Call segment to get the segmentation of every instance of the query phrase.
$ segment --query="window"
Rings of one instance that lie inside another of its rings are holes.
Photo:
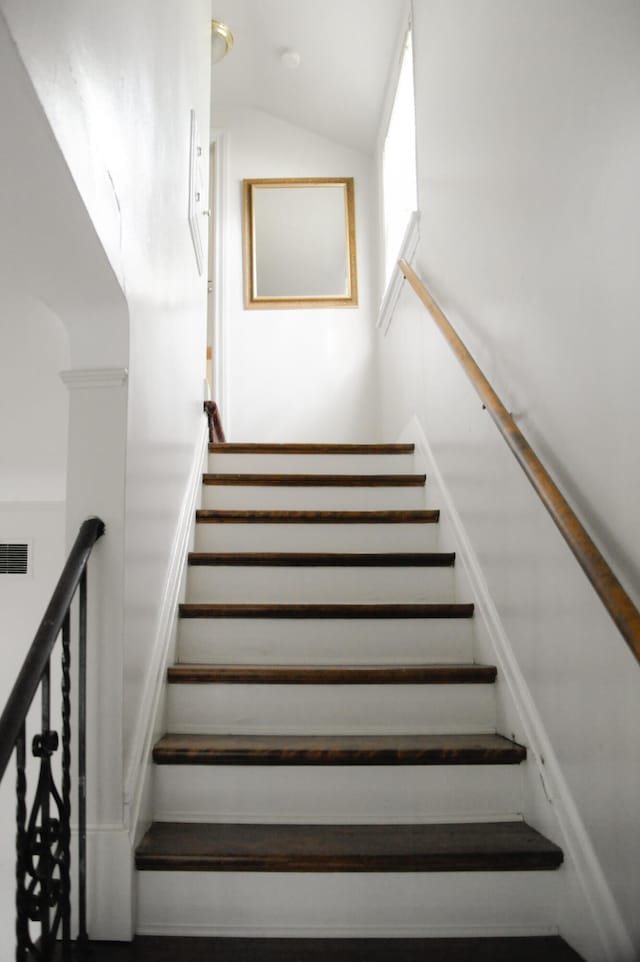
[[[406,35],[397,87],[383,149],[382,164],[384,218],[384,258],[386,287],[391,277],[411,214],[418,208],[417,187],[415,105],[413,70],[412,34],[410,27]]]

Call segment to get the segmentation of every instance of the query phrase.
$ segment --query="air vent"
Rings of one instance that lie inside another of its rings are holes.
[[[17,575],[26,575],[28,572],[29,546],[27,543],[0,543],[0,575],[4,574]]]

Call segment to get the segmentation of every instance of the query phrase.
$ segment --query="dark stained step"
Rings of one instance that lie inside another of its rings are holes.
[[[376,765],[488,765],[519,764],[526,758],[526,748],[497,734],[357,735],[249,735],[169,734],[163,736],[154,746],[153,759],[158,764],[181,765]]]
[[[354,939],[236,938],[136,936],[133,942],[89,942],[88,947],[91,962],[325,962],[585,962],[582,958],[558,936],[515,937]]]
[[[320,872],[511,871],[556,869],[563,860],[562,851],[553,843],[523,822],[500,822],[409,825],[404,824],[362,825],[283,825],[157,822],[152,824],[136,851],[136,867],[142,870]]]
[[[365,524],[438,523],[440,514],[439,510],[386,510],[362,511],[302,510],[297,511],[277,510],[221,510],[201,509],[196,511],[196,521],[202,523],[230,523],[293,524],[299,523],[310,524]]]
[[[426,474],[386,474],[382,475],[366,474],[270,474],[248,473],[204,473],[203,478],[203,485],[234,486],[334,487],[423,487],[426,481]]]
[[[179,605],[180,618],[232,618],[343,619],[374,618],[378,619],[441,618],[468,618],[473,616],[474,607],[473,603],[437,603],[379,604],[218,604],[202,603],[198,604],[185,603]]]
[[[348,552],[334,553],[302,552],[193,552],[188,555],[188,561],[191,566],[246,566],[301,567],[449,567],[455,565],[455,552],[426,552],[364,553]]]
[[[325,444],[315,443],[212,443],[208,446],[211,453],[233,453],[276,454],[356,454],[363,455],[408,454],[414,453],[414,444],[342,444],[331,443]]]
[[[204,664],[178,664],[168,668],[168,682],[175,684],[241,683],[246,684],[358,684],[478,684],[495,682],[497,668],[489,665],[467,664],[371,665],[310,666],[306,665],[226,665]]]

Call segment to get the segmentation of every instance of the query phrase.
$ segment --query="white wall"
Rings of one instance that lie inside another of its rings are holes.
[[[640,299],[640,193],[637,174],[640,160],[640,59],[640,6],[624,0],[604,4],[574,0],[514,4],[508,0],[414,0],[421,239],[416,265],[524,431],[585,521],[631,593],[640,602],[639,418],[640,404],[637,376],[640,330],[635,320]],[[517,660],[550,737],[577,810],[638,952],[640,938],[637,809],[640,785],[636,732],[640,723],[640,670],[518,469],[423,309],[407,288],[381,351],[386,435],[397,434],[415,413],[429,440],[481,564]],[[561,924],[587,958],[599,958],[597,947],[581,944],[581,920],[560,906]],[[608,913],[610,947],[615,941],[616,909]],[[619,928],[618,956],[623,958],[624,934]],[[597,910],[607,915],[604,889]]]
[[[225,221],[222,239],[222,336],[224,343],[226,378],[219,399],[225,432],[230,440],[271,441],[349,441],[378,440],[379,428],[372,362],[375,343],[374,269],[377,263],[375,168],[373,159],[257,110],[241,109],[231,111],[216,110],[214,96],[213,126],[224,131],[226,150]],[[242,241],[242,179],[302,176],[354,176],[355,194],[359,297],[359,307],[300,310],[244,310],[243,297]]]
[[[161,614],[173,545],[202,423],[205,334],[206,279],[197,272],[187,220],[190,108],[196,110],[202,143],[209,143],[210,13],[208,0],[179,5],[169,0],[143,0],[133,5],[121,0],[107,4],[70,0],[55,4],[2,0],[0,6],[49,125],[47,151],[30,154],[18,130],[25,102],[37,113],[27,88],[3,87],[15,135],[5,149],[16,154],[11,183],[21,187],[16,165],[36,162],[32,190],[14,191],[19,198],[44,196],[44,204],[7,202],[22,241],[19,259],[12,254],[6,226],[0,240],[24,272],[24,285],[37,284],[28,245],[39,251],[37,214],[65,250],[73,229],[86,234],[88,241],[60,280],[45,266],[48,296],[67,299],[58,313],[69,330],[72,369],[88,370],[88,388],[72,392],[71,407],[69,492],[74,494],[68,527],[75,527],[77,512],[99,511],[107,522],[107,536],[99,547],[97,564],[104,591],[101,611],[102,661],[93,667],[99,684],[100,775],[95,814],[100,842],[108,856],[124,830],[122,778],[136,734],[144,724],[145,692],[151,655],[161,634]],[[120,905],[105,896],[92,932],[101,937],[128,937]],[[56,197],[55,164],[71,183],[67,204],[46,217]],[[78,301],[70,308],[71,291],[88,289],[92,296]],[[110,368],[105,381],[95,369]]]
[[[66,391],[58,372],[69,367],[69,350],[67,333],[60,320],[41,303],[0,286],[0,356],[2,360],[0,383],[0,501],[64,501],[66,480],[68,402]]]

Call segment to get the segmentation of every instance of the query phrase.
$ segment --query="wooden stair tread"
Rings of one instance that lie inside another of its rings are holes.
[[[133,942],[90,942],[88,946],[92,962],[223,962],[585,962],[560,936],[441,938],[354,938],[227,938],[136,936]]]
[[[296,567],[448,567],[455,564],[455,552],[279,552],[191,552],[187,558],[190,566],[253,566]]]
[[[554,869],[562,863],[563,855],[557,846],[524,822],[501,822],[434,824],[299,825],[154,822],[136,851],[136,866],[140,870],[321,872],[328,871],[362,872],[401,871],[510,871]]]
[[[283,454],[358,454],[367,455],[396,454],[414,454],[414,444],[390,443],[377,444],[349,443],[239,443],[225,442],[227,443],[210,443],[209,451],[216,454],[220,453]]]
[[[199,509],[196,513],[196,521],[200,523],[228,523],[293,524],[297,523],[314,524],[402,524],[438,523],[440,511],[431,509],[351,511],[333,510],[241,510],[227,509],[223,510]]]
[[[179,606],[180,618],[234,618],[339,619],[373,618],[377,619],[440,618],[468,618],[473,616],[474,607],[473,603],[417,603],[395,604],[319,604],[315,603],[301,604],[240,604],[184,603]]]
[[[519,764],[527,755],[524,747],[498,734],[354,735],[257,735],[177,734],[167,733],[154,746],[153,758],[157,764],[238,765],[470,765]]]
[[[385,474],[381,475],[367,474],[298,474],[288,473],[284,474],[260,473],[204,473],[203,484],[209,486],[324,487],[423,487],[426,482],[426,474]]]
[[[224,683],[265,684],[472,684],[495,682],[496,667],[488,665],[455,663],[451,664],[388,665],[256,665],[176,664],[168,668],[168,682],[174,684],[201,684]]]

